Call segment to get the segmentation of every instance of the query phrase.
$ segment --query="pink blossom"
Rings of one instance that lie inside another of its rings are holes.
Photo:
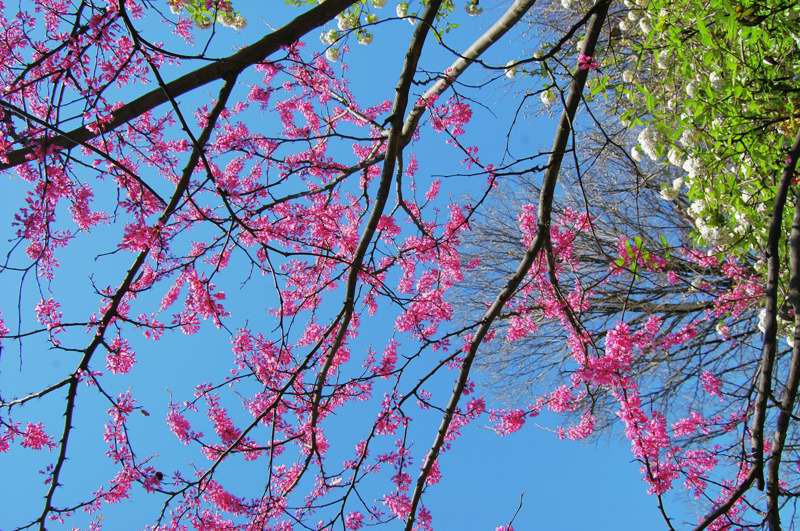
[[[1,348],[4,336],[8,336],[9,332],[9,330],[5,324],[4,319],[3,321],[2,313],[0,313],[0,348]]]
[[[170,404],[167,415],[167,422],[171,430],[183,444],[187,444],[192,440],[202,435],[191,431],[191,426],[189,422],[182,413],[181,414],[175,404]]]
[[[49,299],[43,299],[36,305],[36,313],[38,321],[50,330],[51,330],[60,326],[62,317],[62,313],[60,310],[60,303],[51,298]]]
[[[411,510],[411,501],[407,495],[396,492],[385,496],[384,497],[383,502],[397,518],[402,519],[407,518]]]
[[[564,438],[572,440],[581,440],[590,436],[594,433],[595,423],[595,417],[588,411],[583,414],[579,423],[564,430],[563,428],[559,428],[558,433],[559,437],[563,439]]]
[[[345,525],[346,529],[351,530],[357,530],[362,528],[363,524],[363,515],[359,512],[350,512],[345,518]]]
[[[701,382],[704,389],[709,395],[722,399],[722,382],[718,377],[709,371],[703,371],[700,377]]]
[[[109,346],[109,348],[106,360],[109,371],[115,374],[125,374],[131,369],[135,362],[135,354],[129,345],[127,341],[117,336]]]
[[[497,421],[497,423],[492,429],[500,435],[508,435],[521,429],[525,422],[525,418],[527,414],[524,410],[518,409],[507,411],[498,411],[492,413],[492,419]]]
[[[599,63],[591,56],[581,53],[578,57],[579,70],[590,70],[599,68]]]
[[[698,431],[705,433],[708,432],[706,419],[696,411],[692,411],[688,417],[676,421],[672,426],[673,433],[676,437],[680,437],[692,435]]]
[[[717,466],[717,459],[711,451],[703,450],[687,450],[680,460],[681,466],[686,477],[685,485],[692,493],[696,498],[700,498],[705,491],[707,485],[704,476]]]
[[[22,447],[38,450],[47,447],[51,449],[55,448],[55,444],[45,431],[42,423],[28,423],[22,435],[23,439],[21,443]]]

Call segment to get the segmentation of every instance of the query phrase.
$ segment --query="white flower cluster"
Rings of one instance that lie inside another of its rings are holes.
[[[358,16],[353,14],[348,13],[343,13],[336,16],[338,29],[342,31],[346,31],[351,30],[358,26]]]
[[[409,17],[409,8],[410,6],[408,2],[402,0],[396,7],[396,14],[398,18],[406,18],[411,25],[415,25],[417,21],[415,17]]]
[[[230,11],[223,11],[219,17],[221,24],[225,27],[231,28],[237,31],[243,29],[246,25],[246,20],[241,14]]]
[[[684,161],[683,154],[674,146],[669,149],[667,156],[667,159],[670,164],[677,167],[682,167]]]
[[[228,7],[227,9],[221,9],[217,11],[216,18],[222,26],[230,28],[238,31],[244,28],[247,23],[246,19],[240,14]],[[180,15],[186,5],[190,3],[189,0],[167,0],[168,5],[171,12],[176,15]],[[203,17],[195,22],[197,26],[203,29],[210,28],[214,21],[212,14],[212,18]]]
[[[660,193],[661,197],[668,201],[672,201],[678,198],[683,187],[684,182],[682,177],[681,179],[680,177],[673,180],[671,186],[667,187],[666,186],[662,187]]]
[[[638,143],[642,150],[651,160],[655,161],[659,159],[658,151],[658,145],[661,141],[661,136],[655,128],[651,126],[647,126],[642,130],[638,136]]]
[[[626,33],[637,26],[644,37],[649,35],[653,29],[652,24],[652,20],[649,14],[639,8],[644,7],[644,2],[639,1],[635,2],[626,1],[624,3],[629,9],[626,14],[626,18],[621,19],[618,23],[618,27],[622,33]],[[561,1],[563,6],[564,0]]]
[[[544,105],[548,107],[553,104],[557,100],[557,96],[556,92],[552,89],[545,89],[540,95],[540,99]]]
[[[320,39],[322,43],[328,46],[332,46],[342,38],[342,32],[348,32],[352,30],[356,30],[356,39],[359,45],[368,45],[372,43],[374,35],[362,27],[361,15],[357,12],[342,12],[337,17],[337,29],[331,29],[324,31],[320,34]],[[329,61],[334,62],[338,61],[340,57],[340,52],[338,49],[328,48],[325,52],[325,56]],[[379,16],[373,13],[368,13],[364,18],[364,24],[376,24],[379,20]],[[372,6],[376,8],[381,8],[385,6],[387,0],[371,0]],[[317,0],[321,3],[325,0]]]
[[[359,31],[357,35],[357,42],[362,45],[367,45],[371,44],[373,40],[373,36],[371,33],[364,31]]]
[[[516,75],[516,68],[515,63],[517,62],[513,60],[509,60],[506,64],[504,73],[506,78],[510,79],[514,79]]]
[[[777,335],[784,336],[786,342],[790,347],[794,348],[794,332],[795,327],[793,322],[782,318],[779,314],[776,319],[777,323]],[[762,309],[759,314],[758,328],[762,334],[766,334],[767,318],[767,313],[766,309]]]
[[[682,167],[687,173],[689,178],[693,180],[704,175],[705,174],[704,167],[702,161],[698,158],[694,156],[689,156],[683,163]]]
[[[339,60],[340,56],[340,52],[338,48],[331,47],[326,50],[325,53],[326,58],[331,62],[335,62]]]
[[[675,48],[655,26],[670,25],[672,17],[680,17],[680,10],[666,7],[656,14],[650,0],[622,0],[626,8],[617,19],[621,46],[646,51],[632,62],[616,62],[619,78],[616,88],[620,101],[629,111],[619,120],[627,127],[639,120],[653,121],[640,130],[629,155],[636,163],[647,159],[658,161],[665,155],[663,163],[680,170],[664,169],[682,175],[670,185],[668,181],[660,190],[660,196],[667,201],[676,201],[686,189],[692,202],[688,212],[699,237],[710,247],[732,244],[750,246],[766,239],[766,229],[758,221],[767,216],[768,205],[764,194],[757,193],[756,163],[742,155],[741,161],[732,157],[728,151],[717,152],[713,139],[720,135],[727,135],[729,125],[720,111],[707,110],[699,118],[692,109],[692,99],[712,97],[732,81],[720,67],[698,63],[690,76],[664,75],[676,66]],[[724,189],[729,177],[734,177],[738,190],[731,198]],[[641,33],[647,34],[644,49],[633,43],[643,42]],[[574,0],[561,0],[564,7],[576,5]],[[645,108],[645,95],[656,100]],[[744,209],[737,196],[739,192],[743,194]],[[676,142],[672,130],[681,133]],[[747,192],[756,194],[754,201]]]
[[[320,39],[323,44],[330,45],[334,44],[338,40],[340,36],[339,32],[335,29],[331,29],[320,34]]]

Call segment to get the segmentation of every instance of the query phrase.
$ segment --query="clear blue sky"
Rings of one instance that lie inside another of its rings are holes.
[[[632,463],[627,443],[617,435],[592,443],[561,442],[550,432],[530,424],[513,436],[501,438],[488,429],[485,419],[467,429],[462,439],[440,461],[445,479],[425,497],[439,530],[491,530],[511,519],[523,494],[524,499],[515,523],[516,530],[642,530],[663,528],[653,497],[648,496],[637,463]],[[150,416],[135,416],[130,423],[140,456],[151,455],[159,470],[188,469],[187,462],[205,463],[195,450],[187,450],[172,436],[163,420],[171,394],[178,401],[189,398],[196,382],[217,380],[231,368],[230,340],[227,334],[205,325],[199,335],[169,334],[156,344],[131,335],[139,362],[128,377],[106,377],[105,382],[115,393],[130,388]],[[117,285],[131,257],[127,253],[95,259],[97,254],[113,250],[120,227],[80,236],[70,252],[59,255],[62,265],[55,283],[40,288],[62,301],[65,320],[82,319],[97,308],[97,298],[90,295],[92,279],[99,285]],[[107,405],[92,391],[82,387],[64,482],[56,501],[61,506],[77,500],[109,480],[115,471],[105,454],[101,436]],[[367,106],[391,98],[411,26],[404,22],[394,22],[376,28],[374,45],[364,48],[352,41],[347,73],[353,91]],[[0,530],[7,531],[38,516],[45,487],[37,472],[54,459],[56,454],[16,448],[10,453],[0,455],[0,500]],[[22,350],[7,341],[0,359],[0,388],[7,399],[62,377],[76,365],[75,355],[48,350],[42,342],[30,341]],[[475,106],[475,116],[466,138],[481,147],[480,155],[487,161],[499,160],[515,94],[514,84],[501,80],[478,94],[494,114]],[[228,293],[228,306],[237,310],[229,325],[234,330],[244,322],[269,324],[264,310],[273,296],[268,279],[255,279],[240,290],[235,289],[248,273],[233,267],[218,282]],[[250,24],[240,34],[222,29],[212,47],[212,55],[222,55],[257,38],[299,12],[275,0],[265,10],[261,2],[237,2]],[[131,501],[103,508],[105,530],[138,529],[154,520],[161,500],[136,487]],[[346,408],[331,421],[329,437],[343,457],[351,451],[355,428],[374,417],[360,406]],[[460,153],[444,152],[441,140],[412,147],[420,160],[420,180],[425,183],[427,174],[459,171]],[[21,204],[26,185],[11,174],[0,177],[4,200],[0,204],[0,224],[6,227],[0,254],[8,252],[13,216]],[[53,437],[60,433],[63,392],[15,411],[15,421],[42,420]],[[446,36],[447,44],[460,50],[499,14],[498,2],[485,2],[486,14],[474,19],[456,15],[462,26]],[[382,348],[395,315],[379,313],[357,345]],[[8,272],[0,276],[3,315],[13,324],[20,276]],[[548,119],[522,125],[531,131],[519,149],[547,149],[554,126]],[[222,468],[221,477],[234,478],[243,493],[261,483],[248,465],[233,463]],[[515,35],[487,56],[498,65],[535,46]],[[22,329],[31,324],[39,288],[29,276],[22,289]],[[412,433],[417,449],[430,445],[438,417],[419,418]],[[474,193],[484,181],[450,180],[445,184],[444,198]],[[422,67],[438,72],[453,59],[449,54],[430,45]],[[216,87],[204,87],[180,101],[191,112],[196,104],[214,97]],[[143,22],[139,25],[147,38],[175,43],[160,27]],[[677,517],[692,520],[684,499],[676,498],[668,506]],[[80,331],[63,335],[78,345],[86,342]],[[69,521],[70,525],[86,526],[87,518],[82,512]],[[441,380],[432,391],[449,392],[450,381]],[[316,32],[305,38],[310,47],[320,47]],[[163,70],[169,78],[179,75],[179,68]],[[552,428],[555,419],[543,417],[540,422]],[[104,191],[98,201],[109,200],[111,191]],[[121,95],[135,94],[142,87],[134,87]],[[254,121],[275,119],[253,115]],[[97,368],[102,369],[102,356],[97,356]]]

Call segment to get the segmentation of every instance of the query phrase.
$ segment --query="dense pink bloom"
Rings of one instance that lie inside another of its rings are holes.
[[[182,443],[187,444],[193,439],[202,435],[192,431],[189,421],[180,412],[175,404],[170,404],[168,411],[166,420],[171,430]]]
[[[407,495],[395,492],[384,496],[383,502],[397,518],[404,519],[409,515],[411,507],[411,501]]]
[[[501,435],[508,435],[521,429],[525,422],[525,418],[527,414],[524,410],[518,409],[507,411],[492,412],[492,417],[498,422],[493,428],[494,431]]]
[[[38,450],[47,447],[51,449],[55,447],[55,444],[45,431],[42,423],[28,423],[22,435],[23,439],[20,446]]]
[[[60,303],[51,298],[49,299],[42,299],[36,307],[36,313],[38,321],[49,329],[57,328],[61,324],[62,314],[60,310]]]
[[[363,524],[363,515],[359,512],[351,512],[346,516],[345,521],[345,525],[346,529],[353,530],[357,530],[362,528]]]
[[[722,398],[722,382],[717,376],[712,373],[708,371],[704,371],[701,375],[700,379],[703,387],[706,392],[710,395],[715,397]]]
[[[699,431],[704,433],[708,433],[707,425],[708,423],[706,419],[696,411],[692,411],[688,417],[679,420],[674,423],[672,427],[673,433],[676,437],[679,437],[692,435]]]
[[[584,439],[590,436],[594,433],[595,423],[595,418],[590,412],[586,412],[581,418],[580,422],[576,425],[568,427],[567,429],[559,428],[558,434],[560,438],[564,438],[572,440],[579,440]]]
[[[598,62],[591,56],[581,53],[578,57],[579,70],[587,70],[596,69],[600,66]]]
[[[109,371],[115,374],[125,374],[131,369],[135,362],[135,354],[129,345],[127,341],[118,336],[109,346],[109,351],[106,360]]]

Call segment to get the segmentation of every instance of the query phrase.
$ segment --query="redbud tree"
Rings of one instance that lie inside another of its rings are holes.
[[[528,428],[536,416],[558,419],[551,436],[580,441],[619,428],[666,528],[729,529],[749,526],[782,529],[800,490],[796,400],[800,377],[800,208],[795,207],[800,136],[797,131],[798,8],[789,2],[587,1],[375,0],[292,1],[285,21],[272,6],[225,0],[39,0],[0,7],[0,154],[8,235],[2,266],[0,460],[38,451],[41,501],[35,514],[11,514],[18,528],[53,528],[88,514],[91,528],[100,529],[118,504],[136,504],[140,495],[156,500],[151,529],[275,529],[447,528],[426,503],[429,492],[448,488],[448,450],[470,444],[469,427],[489,426],[500,438]],[[114,471],[88,488],[76,479],[95,459]],[[174,435],[179,452],[151,447],[154,420]],[[396,67],[389,84],[377,83],[382,57],[362,55],[383,39],[382,58]],[[700,508],[696,521],[676,518],[670,508],[688,501]],[[94,433],[104,449],[91,459],[76,450]],[[169,358],[192,349],[196,367],[177,367]],[[499,399],[496,386],[515,386],[514,401]],[[532,131],[550,134],[543,148],[531,146]],[[498,515],[499,529],[513,530],[513,521]],[[152,388],[166,377],[169,393]]]

